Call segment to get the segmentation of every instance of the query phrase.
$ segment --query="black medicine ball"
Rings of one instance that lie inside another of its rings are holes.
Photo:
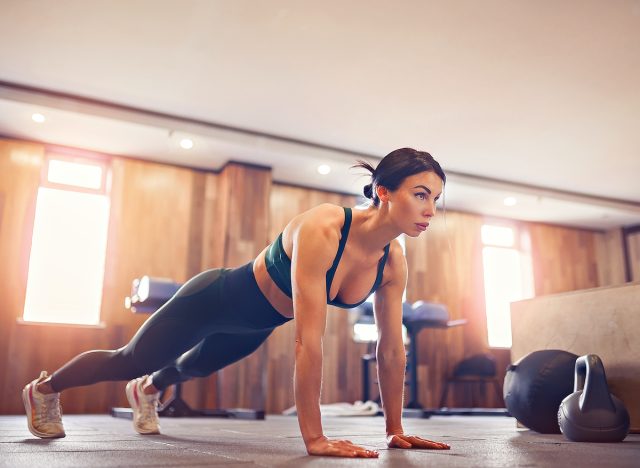
[[[572,353],[560,350],[542,350],[530,353],[508,367],[504,382],[503,393],[506,406],[511,415],[527,427],[541,433],[560,433],[557,417],[558,408],[562,400],[573,392],[575,363],[578,356]]]

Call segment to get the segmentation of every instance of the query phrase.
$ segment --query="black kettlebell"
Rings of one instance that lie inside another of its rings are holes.
[[[558,421],[561,431],[567,439],[578,442],[618,442],[623,440],[629,432],[630,420],[628,411],[619,399],[610,394],[602,361],[597,355],[590,354],[577,358],[575,365],[575,371],[574,392],[562,400],[558,412]]]

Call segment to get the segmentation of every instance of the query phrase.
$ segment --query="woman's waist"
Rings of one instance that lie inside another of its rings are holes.
[[[265,256],[268,246],[257,256],[253,263],[253,273],[259,289],[271,305],[275,309],[282,315],[287,318],[293,318],[293,304],[292,299],[285,294],[275,283],[269,274],[265,261]]]

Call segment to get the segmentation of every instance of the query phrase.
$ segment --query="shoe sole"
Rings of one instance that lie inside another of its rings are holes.
[[[51,434],[43,433],[39,431],[33,426],[32,421],[32,409],[31,400],[29,394],[29,390],[32,386],[30,384],[23,389],[22,394],[22,398],[26,413],[27,417],[28,427],[29,431],[35,436],[41,438],[62,438],[66,436],[65,432],[55,434]]]
[[[149,435],[160,434],[160,430],[152,431],[147,431],[139,429],[136,425],[135,422],[138,416],[138,405],[136,401],[135,395],[133,394],[134,390],[133,388],[136,384],[135,380],[128,382],[125,389],[126,396],[131,408],[133,412],[133,424],[134,428],[139,434],[144,435]]]

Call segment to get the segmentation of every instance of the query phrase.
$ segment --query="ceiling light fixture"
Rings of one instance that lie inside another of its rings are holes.
[[[35,113],[33,114],[32,115],[32,120],[37,123],[41,123],[45,122],[46,119],[44,115],[39,113]]]
[[[317,170],[319,174],[324,175],[326,175],[330,173],[331,171],[331,167],[325,164],[321,164],[323,165],[318,166]]]
[[[193,148],[194,144],[192,140],[187,138],[185,138],[180,141],[180,147],[184,149],[189,149]]]
[[[515,206],[517,203],[517,199],[514,197],[506,197],[503,201],[504,205],[507,206]]]

